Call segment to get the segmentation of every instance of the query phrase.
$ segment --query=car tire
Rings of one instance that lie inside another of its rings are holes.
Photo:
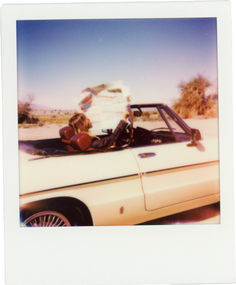
[[[32,214],[27,217],[23,222],[23,226],[30,227],[58,227],[71,226],[71,224],[67,217],[63,215],[63,214],[56,211],[53,211],[47,210],[45,211],[40,211]]]

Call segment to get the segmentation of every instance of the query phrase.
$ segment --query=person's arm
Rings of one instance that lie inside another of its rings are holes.
[[[118,125],[114,131],[111,135],[104,138],[100,140],[94,140],[91,145],[92,148],[101,148],[110,147],[118,138],[127,125],[127,122],[123,120],[121,120]]]

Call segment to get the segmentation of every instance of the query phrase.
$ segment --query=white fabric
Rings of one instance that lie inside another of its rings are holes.
[[[87,87],[85,92],[84,90],[79,97],[79,103],[88,96],[92,93],[92,102],[90,106],[86,111],[84,111],[85,115],[90,119],[93,125],[93,129],[99,130],[104,129],[114,129],[122,118],[126,111],[126,107],[130,99],[130,91],[128,87],[124,85],[122,81],[116,81],[118,82],[113,82],[105,85],[104,89],[99,92],[95,94],[88,89]],[[112,90],[119,91],[119,90],[122,92],[112,92]],[[79,112],[83,111],[79,106]]]

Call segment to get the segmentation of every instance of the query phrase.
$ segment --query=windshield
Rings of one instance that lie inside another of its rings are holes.
[[[156,107],[151,107],[147,108],[133,109],[133,126],[135,127],[140,126],[138,127],[142,127],[148,130],[151,130],[158,127],[159,128],[166,129],[167,127],[166,123],[163,120],[159,112]]]
[[[177,118],[169,115],[164,108],[159,108],[156,106],[154,107],[148,107],[132,108],[133,120],[133,126],[136,127],[142,127],[146,129],[151,131],[154,130],[162,130],[171,131],[171,128],[174,132],[179,133],[185,133],[185,131],[178,122]]]

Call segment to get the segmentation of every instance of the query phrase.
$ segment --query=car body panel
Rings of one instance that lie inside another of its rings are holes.
[[[197,147],[188,147],[186,142],[180,142],[169,144],[168,147],[164,145],[134,148],[133,147],[132,151],[139,165],[145,197],[145,203],[147,210],[153,210],[163,206],[168,206],[174,203],[179,203],[186,200],[194,199],[219,192],[219,185],[218,178],[219,174],[218,161],[216,155],[218,153],[217,142],[214,138],[210,138],[203,141],[199,142]],[[147,155],[151,153],[151,157]]]
[[[98,225],[113,224],[120,224],[124,223],[127,224],[136,219],[137,214],[140,215],[145,212],[143,194],[139,175],[134,175],[128,177],[113,179],[100,182],[96,182],[88,184],[73,186],[26,194],[21,196],[21,206],[31,202],[53,198],[62,197],[72,197],[81,201],[89,208],[94,224]]]
[[[33,171],[40,171],[40,176],[32,186],[33,179],[28,179],[28,185],[30,192],[21,193],[21,205],[36,201],[59,197],[72,197],[81,201],[87,206],[91,214],[94,225],[125,225],[141,223],[154,218],[160,217],[181,211],[205,205],[219,201],[218,162],[213,160],[215,156],[208,156],[209,162],[203,163],[204,159],[197,155],[199,151],[194,147],[187,147],[187,142],[181,143],[182,151],[193,153],[197,152],[186,160],[182,160],[182,164],[165,163],[166,170],[162,168],[161,152],[164,154],[167,145],[162,145],[151,147],[140,147],[113,152],[106,156],[101,152],[103,159],[108,159],[112,153],[112,162],[100,163],[100,168],[104,169],[103,164],[111,169],[116,170],[115,174],[119,174],[120,178],[106,178],[102,177],[101,181],[96,181],[90,170],[86,178],[90,178],[89,182],[71,186],[64,184],[64,187],[52,187],[55,179],[52,175],[49,176],[52,181],[47,178],[47,184],[40,188],[36,185],[41,185],[42,170],[47,171],[49,167],[35,170]],[[159,155],[156,163],[150,163],[149,158],[139,160],[133,155],[147,151],[156,151]],[[28,161],[29,166],[32,162],[47,161],[51,161],[52,169],[59,158],[50,158],[38,160]],[[117,163],[124,164],[123,172],[119,172],[113,167]],[[77,166],[80,159],[80,155],[73,157],[74,162]],[[96,155],[99,161],[100,154],[92,154],[91,157]],[[126,163],[128,155],[130,162],[130,166]],[[175,144],[168,144],[168,148],[177,145]],[[145,161],[147,165],[144,172],[145,164],[139,163]],[[115,152],[117,155],[117,160],[113,157]],[[139,169],[141,164],[144,169]],[[215,142],[211,141],[212,147]],[[65,157],[70,160],[72,157]]]
[[[138,177],[134,177],[129,180],[123,179],[119,182],[115,180],[105,182],[99,182],[94,185],[91,184],[86,186],[84,185],[38,192],[30,194],[22,195],[20,200],[21,209],[30,202],[43,201],[49,199],[60,197],[70,197],[80,200],[88,206],[92,217],[93,225],[101,226],[110,225],[129,225],[142,223],[151,220],[187,210],[218,202],[219,200],[219,193],[206,196],[199,198],[181,202],[182,203],[176,203],[166,207],[162,207],[148,212],[145,208],[143,194],[143,193],[139,183]],[[118,196],[123,198],[118,200]],[[90,199],[91,196],[94,199]],[[121,213],[122,206],[123,208]]]
[[[96,153],[84,155],[76,155],[56,157],[40,158],[37,159],[32,155],[20,152],[20,194],[25,194],[31,192],[39,191],[73,185],[89,183],[104,180],[117,178],[137,174],[139,170],[136,162],[129,149],[125,149],[120,151]]]

